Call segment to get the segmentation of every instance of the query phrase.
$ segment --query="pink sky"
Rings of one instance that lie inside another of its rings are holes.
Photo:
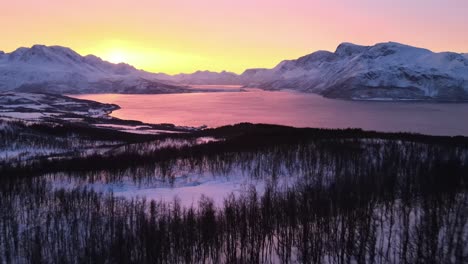
[[[132,0],[97,1],[85,0],[78,1],[48,0],[4,0],[2,4],[0,20],[2,27],[2,37],[0,49],[9,52],[20,46],[30,46],[34,44],[61,45],[70,47],[82,54],[92,53],[113,61],[123,60],[145,70],[174,73],[179,72],[189,72],[199,69],[241,71],[246,68],[257,67],[272,67],[281,60],[294,58],[319,50],[334,50],[339,43],[346,42],[370,45],[378,42],[395,41],[440,51],[468,52],[468,0],[327,0],[291,0],[287,1],[245,0],[230,1],[216,0]]]

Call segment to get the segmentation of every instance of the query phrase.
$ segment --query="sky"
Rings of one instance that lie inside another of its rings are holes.
[[[197,70],[230,71],[240,73],[247,68],[273,67],[282,60],[296,58],[318,50],[334,51],[341,42],[371,45],[381,42],[394,41],[438,51],[468,52],[468,0],[462,0],[111,0],[0,0],[0,23],[1,27],[0,50],[10,52],[19,47],[29,47],[35,44],[68,46],[83,55],[93,54],[113,62],[126,62],[146,71],[170,73],[193,72]]]

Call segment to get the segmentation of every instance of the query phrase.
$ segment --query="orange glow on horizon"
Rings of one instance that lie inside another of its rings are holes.
[[[384,0],[380,1],[366,0],[294,0],[290,1],[272,0],[240,0],[236,1],[202,0],[195,1],[189,0],[142,0],[137,2],[128,0],[102,1],[87,0],[71,1],[5,0],[2,4],[1,25],[9,25],[3,27],[0,50],[10,52],[21,46],[30,46],[37,44],[68,46],[83,55],[93,54],[112,62],[126,62],[140,69],[155,72],[175,73],[202,70],[220,71],[225,70],[241,73],[245,68],[272,67],[284,59],[293,59],[320,49],[334,51],[337,45],[342,42],[370,45],[380,42],[395,41],[439,51],[468,52],[468,15],[468,0],[411,0]]]

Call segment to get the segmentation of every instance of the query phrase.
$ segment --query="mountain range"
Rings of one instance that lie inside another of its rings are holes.
[[[257,77],[254,83],[245,82],[246,85],[253,85],[267,89],[289,88],[302,91],[318,93],[330,98],[359,99],[422,99],[445,100],[468,100],[468,59],[466,55],[450,52],[434,53],[429,50],[396,43],[391,42],[377,44],[373,46],[361,46],[348,43],[340,44],[334,53],[326,51],[318,51],[295,60],[285,60],[272,69],[264,71]]]
[[[272,69],[249,69],[237,76],[237,84],[249,87],[263,88],[268,90],[287,89],[316,93],[332,98],[354,99],[359,100],[386,99],[399,100],[438,100],[449,101],[468,100],[468,54],[462,54],[451,52],[435,53],[429,50],[392,42],[380,43],[373,46],[362,46],[349,43],[343,43],[338,46],[335,52],[323,51],[318,51],[294,60],[284,60]],[[225,73],[217,75],[213,73],[206,74],[200,79],[194,78],[198,73],[191,76],[194,83],[202,79],[222,80],[221,75],[225,75]],[[192,82],[183,82],[189,78],[182,79],[175,76],[166,80],[188,84]],[[218,84],[233,84],[232,72],[226,83],[218,81]]]
[[[247,69],[240,75],[230,72],[220,72],[198,71],[192,74],[182,74],[172,75],[144,72],[126,64],[112,64],[92,55],[81,56],[70,49],[56,46],[49,47],[38,45],[29,48],[21,48],[9,54],[0,53],[0,90],[41,91],[60,93],[102,93],[106,92],[125,93],[167,93],[188,91],[185,85],[204,84],[232,85],[234,84],[271,90],[284,89],[292,89],[304,92],[318,93],[326,97],[363,100],[381,99],[404,100],[444,100],[451,101],[468,100],[468,54],[464,54],[449,52],[435,53],[429,50],[392,42],[367,46],[362,46],[344,42],[338,46],[335,52],[318,51],[294,60],[284,60],[272,69]]]
[[[7,91],[11,90],[25,92],[72,93],[166,93],[183,92],[187,90],[183,87],[158,80],[155,74],[136,69],[132,66],[123,63],[115,64],[105,61],[93,55],[82,56],[67,47],[35,45],[30,48],[20,48],[10,53],[0,52],[0,91]]]

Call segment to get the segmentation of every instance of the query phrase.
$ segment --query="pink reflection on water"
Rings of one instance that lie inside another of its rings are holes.
[[[120,105],[122,109],[113,112],[112,116],[123,119],[138,120],[149,123],[170,123],[186,126],[197,126],[206,125],[210,127],[215,127],[243,122],[279,124],[300,127],[343,128],[351,127],[382,131],[401,131],[440,135],[468,135],[468,122],[461,122],[468,113],[468,104],[453,104],[406,102],[361,102],[327,99],[318,95],[299,93],[287,91],[268,92],[260,90],[253,89],[246,92],[191,93],[183,94],[141,95],[120,95],[112,94],[81,95],[73,97]]]

